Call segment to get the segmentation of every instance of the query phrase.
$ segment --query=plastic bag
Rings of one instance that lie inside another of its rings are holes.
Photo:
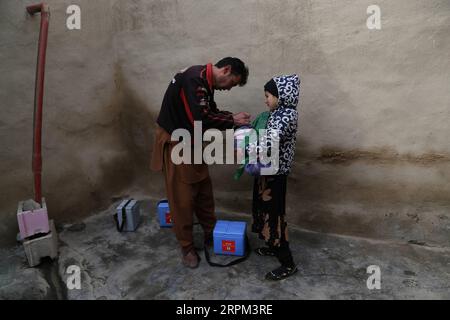
[[[270,163],[268,164],[262,164],[262,163],[258,161],[257,163],[253,164],[245,164],[244,168],[245,172],[252,176],[260,176],[261,174],[261,169],[270,167]]]

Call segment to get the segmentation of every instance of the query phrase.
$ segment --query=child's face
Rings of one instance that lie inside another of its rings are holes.
[[[269,108],[272,111],[276,109],[278,105],[278,98],[274,96],[270,93],[267,91],[265,91],[265,102],[266,104]]]

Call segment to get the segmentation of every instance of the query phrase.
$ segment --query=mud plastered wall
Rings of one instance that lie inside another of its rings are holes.
[[[449,137],[450,5],[446,0],[418,1],[377,1],[381,11],[381,30],[369,30],[366,24],[369,1],[205,1],[132,1],[103,0],[99,1],[48,1],[52,11],[47,56],[43,149],[44,153],[43,192],[49,203],[49,214],[58,220],[77,219],[108,203],[131,188],[151,197],[164,197],[164,186],[160,175],[148,171],[154,123],[165,90],[174,73],[186,66],[216,61],[225,56],[238,56],[250,66],[250,77],[247,85],[227,93],[216,92],[216,100],[223,109],[237,112],[245,110],[255,115],[265,110],[262,87],[271,76],[286,73],[298,73],[302,80],[299,127],[296,160],[288,184],[288,222],[313,230],[433,245],[449,246],[450,218],[448,211],[450,204],[450,154]],[[33,92],[39,18],[26,16],[24,8],[30,1],[3,1],[0,5],[1,70],[9,76],[0,79],[2,108],[5,115],[0,121],[1,163],[1,187],[0,210],[5,222],[1,234],[10,240],[15,224],[16,202],[32,196],[31,149]],[[245,176],[238,182],[231,180],[235,166],[217,165],[210,167],[218,208],[250,214],[252,180]],[[81,7],[81,30],[66,29],[66,9],[72,3]]]

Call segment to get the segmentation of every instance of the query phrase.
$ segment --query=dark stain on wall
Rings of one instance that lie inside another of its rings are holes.
[[[150,112],[150,109],[145,102],[141,100],[135,92],[129,88],[121,74],[120,67],[116,65],[116,83],[119,83],[121,94],[120,100],[119,123],[119,129],[121,133],[122,140],[124,145],[132,156],[135,169],[138,169],[140,174],[144,171],[148,171],[149,166],[150,154],[153,141],[153,134],[155,126],[156,115]]]
[[[450,155],[430,152],[419,155],[407,154],[401,154],[389,148],[379,148],[372,150],[344,150],[333,148],[322,148],[320,154],[316,159],[323,163],[342,164],[347,165],[357,161],[363,161],[371,163],[388,164],[402,163],[407,163],[426,166],[441,163],[450,162]]]
[[[146,193],[151,189],[151,181],[154,180],[154,173],[150,171],[150,162],[157,114],[149,110],[159,110],[159,108],[148,106],[148,104],[140,98],[138,93],[129,86],[122,72],[120,65],[116,63],[115,70],[115,82],[119,92],[118,129],[122,143],[130,156],[129,166],[132,166],[134,180],[129,182],[128,186],[136,186]]]
[[[104,209],[116,200],[117,195],[122,196],[121,192],[133,177],[132,171],[127,165],[130,157],[123,157],[102,162],[92,165],[101,172],[98,178],[94,182],[88,175],[78,174],[76,164],[70,167],[70,170],[57,179],[50,182],[45,193],[48,200],[49,217],[54,218],[59,222],[73,222],[87,216],[93,212]]]
[[[79,164],[72,163],[70,171],[55,181],[53,185],[49,186],[47,196],[52,199],[49,211],[57,213],[58,220],[73,222],[87,216],[93,212],[105,209],[119,199],[127,196],[126,191],[137,179],[150,174],[149,163],[153,133],[154,116],[147,107],[127,85],[122,75],[120,66],[116,64],[114,80],[116,89],[111,105],[104,109],[115,114],[114,121],[106,127],[96,127],[83,133],[95,141],[95,137],[99,130],[110,130],[108,134],[116,136],[114,149],[124,149],[122,155],[112,158],[105,158],[97,163],[92,164],[96,171],[96,178],[79,174]],[[99,141],[99,152],[107,147],[104,142]]]

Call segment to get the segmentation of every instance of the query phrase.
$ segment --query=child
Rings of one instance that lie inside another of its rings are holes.
[[[253,192],[253,204],[252,208],[253,218],[252,231],[259,234],[259,238],[265,240],[266,246],[254,250],[260,256],[276,256],[281,264],[281,266],[266,274],[266,280],[281,280],[297,272],[297,268],[294,262],[289,246],[287,234],[287,225],[285,221],[285,204],[287,180],[287,176],[290,172],[295,150],[298,114],[296,109],[298,102],[300,80],[296,74],[286,76],[274,77],[264,86],[265,94],[265,101],[270,110],[270,114],[267,123],[267,131],[261,146],[272,153],[271,146],[275,146],[274,141],[278,139],[279,149],[279,168],[274,175],[259,175],[255,177]]]

